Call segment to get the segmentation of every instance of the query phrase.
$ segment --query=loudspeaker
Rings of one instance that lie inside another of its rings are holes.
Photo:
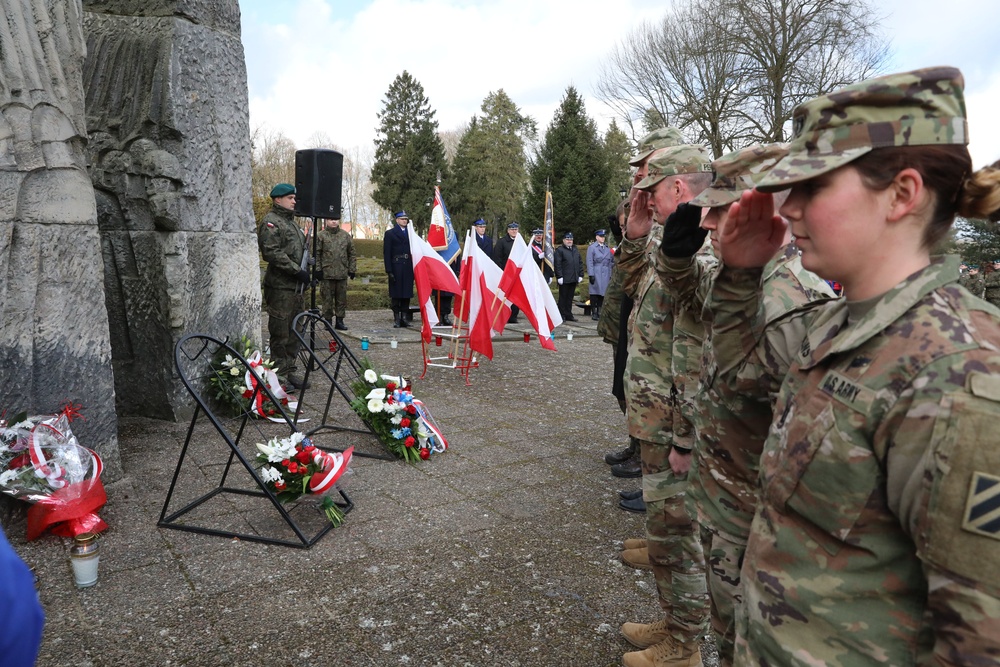
[[[326,149],[307,149],[295,151],[295,183],[297,199],[295,212],[297,216],[332,219],[341,219],[341,210],[343,155],[337,151]]]

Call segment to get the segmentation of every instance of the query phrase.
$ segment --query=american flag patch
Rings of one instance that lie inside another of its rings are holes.
[[[973,473],[964,514],[962,528],[967,531],[995,539],[1000,540],[1000,478],[977,471]]]

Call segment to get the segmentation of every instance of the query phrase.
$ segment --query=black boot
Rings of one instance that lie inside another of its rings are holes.
[[[636,445],[634,440],[630,438],[629,445],[622,449],[607,453],[604,458],[605,462],[610,465],[622,463],[632,458],[636,452]]]
[[[634,457],[623,463],[613,465],[611,468],[612,475],[621,478],[637,478],[642,476],[640,461],[638,457]]]
[[[593,306],[591,310],[591,319],[595,321],[599,319],[599,307],[597,306]]]
[[[393,328],[401,328],[401,315],[399,311],[394,309],[393,312],[394,317],[394,321]]]
[[[335,329],[342,331],[347,331],[348,327],[344,323],[343,318],[337,316],[336,321]]]

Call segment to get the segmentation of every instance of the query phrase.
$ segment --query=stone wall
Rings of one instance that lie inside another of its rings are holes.
[[[247,334],[257,339],[260,329],[259,269],[250,195],[250,154],[246,79],[237,0],[189,1],[108,0],[85,2],[86,59],[83,71],[90,171],[96,194],[118,408],[123,413],[174,419],[184,418],[194,406],[175,373],[173,347],[184,334],[198,332],[219,336]]]
[[[98,451],[105,460],[107,480],[120,476],[111,347],[104,295],[104,275],[94,191],[84,166],[86,134],[81,68],[85,46],[78,0],[6,0],[0,56],[0,408],[12,414],[24,408],[39,413],[57,412],[68,400],[81,404],[86,419],[74,422],[73,428],[82,443]]]

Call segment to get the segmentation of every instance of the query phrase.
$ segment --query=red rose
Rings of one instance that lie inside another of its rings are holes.
[[[248,389],[247,389],[242,393],[242,397],[245,399],[249,399],[253,394],[252,390]]]
[[[274,482],[274,486],[277,491],[282,491],[286,488],[286,484],[283,481],[279,480]]]
[[[281,461],[281,465],[287,468],[290,464],[290,460],[286,458],[287,459],[285,459]]]
[[[295,456],[296,460],[301,463],[306,464],[311,460],[311,456],[309,452],[304,450],[300,450]]]
[[[403,418],[400,423],[401,428],[406,428],[410,426],[411,422],[410,419],[404,418]]]
[[[391,392],[395,390],[397,385],[393,382],[388,382],[385,387],[387,391],[387,392]]]
[[[406,447],[411,448],[416,444],[416,441],[414,437],[410,436],[409,436],[405,439],[404,443]]]
[[[410,405],[406,407],[406,412],[411,415],[416,415],[417,411],[415,407],[411,405]]]
[[[429,449],[423,448],[419,450],[419,455],[422,460],[426,460],[430,458],[430,453]]]
[[[285,398],[280,399],[281,404],[285,406],[289,405],[288,404],[288,400],[286,396]]]
[[[28,465],[30,462],[29,454],[24,453],[11,460],[8,466],[8,469],[15,470],[21,467]]]
[[[299,465],[294,461],[290,461],[287,467],[288,471],[288,472],[293,473],[293,474],[298,473]]]

